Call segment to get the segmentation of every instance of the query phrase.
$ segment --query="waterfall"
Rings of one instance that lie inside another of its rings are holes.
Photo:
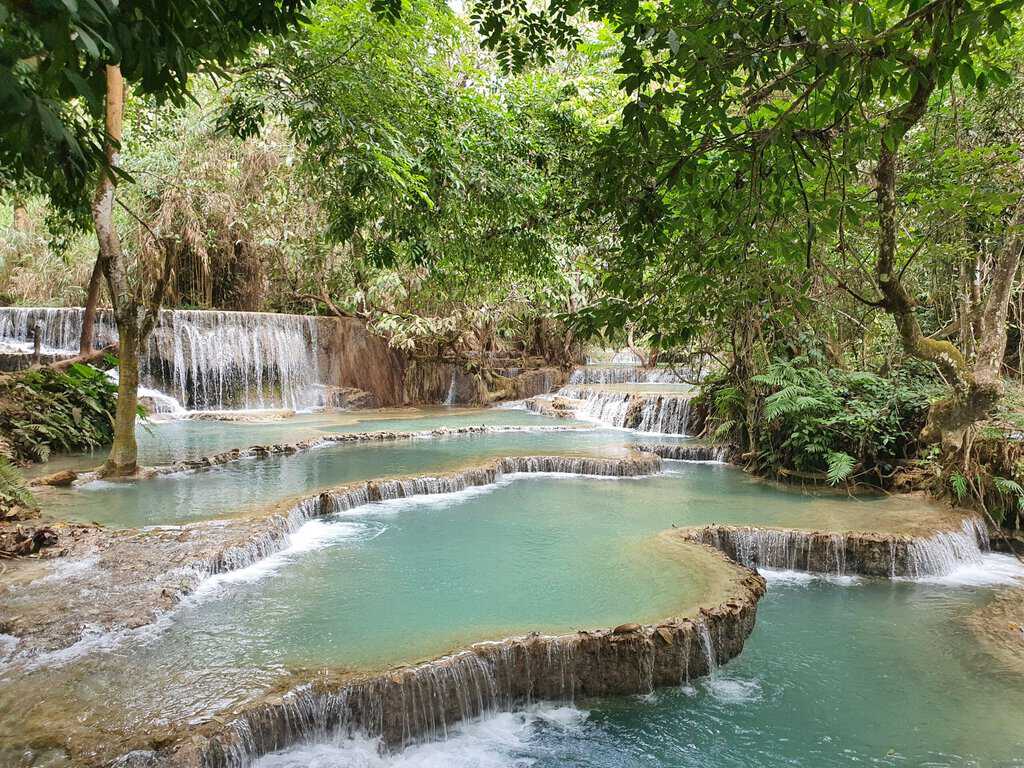
[[[640,443],[633,446],[636,450],[653,453],[665,459],[671,460],[695,462],[725,462],[728,451],[728,446],[699,443],[679,444],[656,444]]]
[[[959,530],[941,531],[925,537],[863,533],[834,533],[721,525],[687,529],[683,533],[685,538],[715,547],[737,562],[746,566],[805,571],[840,576],[853,574],[893,578],[920,578],[944,576],[965,565],[982,563],[982,551],[988,548],[987,532],[979,518],[964,519]]]
[[[569,378],[569,385],[594,385],[640,383],[681,383],[679,378],[671,370],[659,368],[646,368],[630,365],[624,366],[588,366],[575,368]]]
[[[702,675],[713,674],[719,665],[738,655],[753,628],[757,602],[764,593],[764,581],[752,575],[736,585],[723,603],[701,611],[700,619],[669,619],[657,625],[626,624],[619,627],[552,636],[535,634],[475,644],[466,649],[438,659],[369,676],[345,679],[327,674],[296,686],[285,695],[248,707],[229,722],[216,724],[191,760],[204,768],[246,768],[262,756],[301,743],[336,741],[361,736],[379,739],[383,749],[398,749],[414,743],[446,738],[452,725],[495,712],[510,710],[539,701],[573,702],[577,696],[648,694],[659,686],[677,686]]]
[[[162,310],[142,363],[142,385],[176,400],[187,410],[250,409],[276,407],[303,409],[319,404],[318,386],[319,382],[317,326],[316,317],[260,313],[188,310]],[[71,355],[77,353],[84,310],[80,308],[0,308],[0,344],[24,351],[31,350],[33,329],[38,323],[42,331],[44,352]],[[109,310],[97,312],[95,342],[98,347],[115,342],[118,335]]]
[[[611,426],[652,433],[686,435],[690,412],[691,398],[689,394],[665,394],[637,392],[574,386],[565,386],[556,394],[560,397],[580,401],[581,405],[576,410],[577,416]]]
[[[687,435],[691,401],[689,397],[662,396],[652,397],[648,396],[644,398],[641,408],[640,421],[636,428],[640,432]]]
[[[913,539],[909,542],[907,575],[913,578],[947,575],[965,564],[980,564],[982,560],[982,550],[989,548],[988,533],[981,521],[975,517],[963,520],[960,531],[939,532],[930,537]]]
[[[707,665],[708,675],[713,676],[717,670],[716,648],[712,641],[709,627],[706,622],[699,622],[697,625],[697,632],[703,654]]]
[[[37,324],[42,332],[41,352],[45,354],[78,354],[84,308],[24,307],[2,307],[0,311],[0,345],[18,351],[31,352],[33,348],[33,332]],[[102,311],[97,314],[94,330],[94,341],[97,348],[108,345],[117,339],[117,335],[112,316],[109,312]]]
[[[444,405],[450,407],[456,404],[456,371],[453,369],[450,383]]]

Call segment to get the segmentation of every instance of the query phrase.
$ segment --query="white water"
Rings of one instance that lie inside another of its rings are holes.
[[[526,768],[532,761],[523,762],[519,756],[528,749],[538,729],[574,731],[586,721],[588,713],[574,707],[547,705],[538,705],[515,712],[495,713],[450,729],[446,740],[414,745],[396,753],[383,750],[379,739],[359,738],[337,738],[328,743],[314,744],[266,756],[256,762],[254,768],[509,768],[515,766]]]
[[[559,390],[558,396],[582,402],[575,415],[579,418],[608,426],[635,430],[642,433],[686,435],[689,418],[691,399],[689,395],[662,393],[635,392],[627,390],[611,390],[583,387],[566,386]]]
[[[455,405],[456,395],[456,375],[453,369],[453,371],[449,387],[445,401],[445,405],[449,407]]]
[[[592,366],[576,368],[570,376],[568,384],[573,385],[579,385],[639,383],[679,383],[681,379],[669,370],[661,368],[647,368],[631,365],[621,366]]]
[[[142,380],[147,392],[160,406],[157,412],[174,413],[179,409],[214,410],[284,408],[303,410],[320,404],[316,317],[258,313],[185,310],[164,310],[161,314],[142,365]],[[83,314],[82,308],[7,308],[0,308],[0,345],[24,351],[32,350],[34,329],[38,324],[43,334],[42,351],[49,354],[77,354]],[[110,311],[98,312],[94,340],[97,347],[110,344],[118,338]]]

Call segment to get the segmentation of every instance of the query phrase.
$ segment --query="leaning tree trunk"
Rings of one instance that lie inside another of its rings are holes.
[[[897,157],[902,137],[922,118],[935,85],[933,74],[929,70],[920,78],[913,97],[894,115],[892,125],[900,128],[897,137],[890,133],[888,142],[883,138],[875,171],[879,227],[876,278],[884,309],[893,317],[907,354],[935,364],[951,387],[950,395],[932,405],[920,439],[926,442],[938,442],[951,451],[960,448],[970,427],[990,413],[1003,393],[1001,374],[1006,344],[1008,303],[1024,245],[1024,198],[1019,201],[1011,217],[1007,236],[998,253],[992,282],[980,314],[980,331],[974,365],[970,366],[961,351],[948,340],[928,338],[924,335],[915,312],[916,302],[903,284],[896,263],[897,202],[896,193]]]
[[[79,354],[84,356],[90,353],[93,347],[94,339],[94,328],[97,309],[102,283],[103,276],[102,259],[97,256],[90,278],[84,307]]]

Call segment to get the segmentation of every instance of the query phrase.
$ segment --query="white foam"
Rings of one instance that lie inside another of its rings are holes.
[[[972,586],[1021,585],[1024,581],[1024,564],[1011,555],[994,553],[984,553],[979,562],[964,563],[947,574],[939,576],[923,576],[911,580],[920,583],[929,583],[956,586]]]
[[[192,601],[201,600],[221,591],[225,585],[254,582],[273,574],[300,555],[345,542],[368,541],[382,534],[388,527],[378,524],[332,520],[313,519],[305,523],[288,536],[287,546],[275,553],[260,559],[245,567],[220,573],[203,580],[187,600]]]
[[[99,561],[99,555],[91,555],[84,557],[72,559],[58,560],[53,566],[50,573],[30,582],[30,586],[45,584],[57,581],[62,583],[69,578],[83,573],[96,566]]]
[[[703,681],[703,686],[717,699],[726,703],[745,703],[755,701],[761,698],[761,686],[758,680],[747,680],[715,674]]]
[[[254,768],[515,768],[528,765],[533,761],[524,762],[523,756],[538,729],[572,730],[578,728],[587,718],[587,712],[572,707],[536,706],[523,711],[497,714],[467,723],[450,730],[446,740],[410,746],[400,752],[390,753],[382,750],[379,741],[366,738],[347,738],[327,743],[301,746],[266,756],[257,761]]]
[[[801,585],[813,582],[824,581],[841,586],[849,586],[861,582],[861,577],[854,575],[841,575],[786,569],[776,569],[759,567],[758,571],[768,583]]]

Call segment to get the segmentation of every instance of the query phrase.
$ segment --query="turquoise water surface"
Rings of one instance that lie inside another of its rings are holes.
[[[463,726],[446,741],[412,747],[396,755],[379,755],[374,741],[346,740],[307,745],[261,759],[258,768],[353,768],[357,766],[476,768],[737,768],[883,766],[1005,768],[1024,765],[1024,730],[1019,726],[1024,707],[1024,681],[993,664],[959,622],[991,595],[988,587],[872,581],[841,585],[824,581],[769,581],[769,591],[759,607],[757,626],[740,657],[690,688],[660,690],[652,696],[546,705],[520,712],[500,714]]]

